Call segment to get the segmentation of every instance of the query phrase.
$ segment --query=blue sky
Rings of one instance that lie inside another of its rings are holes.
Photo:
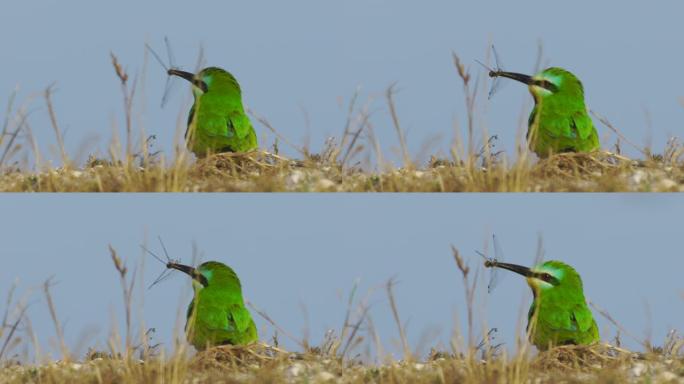
[[[315,152],[328,136],[339,137],[346,119],[346,107],[358,86],[362,90],[359,102],[373,112],[371,122],[387,158],[393,159],[398,144],[382,93],[394,81],[400,91],[396,98],[399,115],[413,155],[418,155],[423,144],[433,138],[440,139],[429,153],[444,152],[454,137],[454,125],[466,126],[461,85],[452,64],[451,51],[457,52],[476,74],[482,74],[474,59],[485,60],[488,44],[493,41],[508,70],[528,73],[534,69],[538,41],[543,41],[546,62],[570,69],[584,81],[588,106],[606,117],[632,141],[642,145],[651,141],[659,152],[669,135],[682,136],[682,79],[671,71],[684,65],[684,55],[678,48],[684,28],[679,17],[684,11],[684,5],[678,1],[630,2],[580,0],[558,7],[540,0],[480,2],[433,1],[428,4],[405,0],[359,0],[337,1],[297,0],[285,2],[261,0],[247,2],[203,1],[193,5],[176,0],[139,2],[130,0],[100,3],[78,0],[66,2],[29,0],[7,4],[0,32],[3,37],[3,75],[0,79],[0,103],[5,104],[15,86],[19,86],[21,102],[55,82],[54,103],[70,154],[95,151],[105,154],[115,122],[121,135],[123,120],[120,89],[110,64],[109,51],[116,53],[131,74],[143,74],[145,41],[163,51],[163,36],[169,36],[179,65],[192,70],[200,44],[205,48],[207,63],[229,69],[243,85],[245,103],[272,123],[287,139],[301,145],[308,137]],[[150,61],[135,103],[135,125],[157,136],[156,147],[170,156],[178,119],[185,120],[189,95],[187,85],[179,81],[165,110],[159,107],[166,76],[156,62]],[[477,123],[500,137],[498,146],[512,155],[521,117],[526,118],[531,106],[531,97],[521,84],[509,84],[490,101],[480,103],[483,118]],[[53,133],[40,97],[32,103],[30,123],[40,146],[48,157],[55,158]],[[264,148],[273,143],[273,134],[255,122]],[[608,128],[597,127],[605,146],[615,142]],[[634,156],[635,152],[623,143],[623,148]]]
[[[346,297],[357,279],[361,296],[393,277],[399,282],[395,289],[400,316],[406,323],[411,346],[417,347],[424,332],[435,332],[428,346],[446,344],[456,319],[466,322],[461,279],[451,255],[450,244],[458,248],[474,269],[483,260],[473,251],[482,250],[492,231],[497,234],[508,262],[528,265],[534,260],[538,232],[543,235],[547,259],[560,259],[576,267],[583,279],[587,298],[608,311],[635,336],[643,338],[650,329],[655,344],[660,344],[669,328],[684,329],[684,286],[681,279],[681,218],[684,214],[684,205],[680,195],[518,195],[514,194],[428,195],[178,195],[73,195],[49,196],[9,195],[0,200],[0,207],[6,219],[0,225],[3,240],[0,297],[4,297],[12,281],[19,278],[20,292],[27,292],[52,275],[57,283],[52,290],[69,346],[76,348],[82,336],[87,336],[84,346],[104,346],[115,315],[120,327],[123,315],[119,282],[106,249],[111,243],[131,267],[143,257],[139,246],[146,241],[154,252],[162,252],[155,238],[161,235],[172,258],[191,263],[193,241],[207,260],[219,260],[232,266],[242,279],[245,296],[289,332],[300,338],[307,327],[313,343],[318,343],[327,329],[339,330],[346,308]],[[492,294],[486,295],[487,272],[481,276],[477,319],[499,329],[497,339],[513,347],[519,314],[525,312],[532,294],[522,278],[502,271],[499,284]],[[156,330],[155,340],[170,345],[177,316],[190,301],[190,283],[183,275],[178,274],[136,297],[144,301],[143,321]],[[371,313],[386,349],[394,352],[398,336],[383,289],[370,295]],[[31,296],[29,314],[45,351],[50,351],[55,332],[39,290]],[[146,256],[143,278],[148,286],[162,270],[161,264]],[[615,329],[596,313],[602,337],[607,341],[615,335]],[[255,317],[263,341],[269,341],[274,331],[260,316]],[[296,349],[296,345],[280,336],[285,346]],[[626,345],[637,348],[636,343],[623,335]]]

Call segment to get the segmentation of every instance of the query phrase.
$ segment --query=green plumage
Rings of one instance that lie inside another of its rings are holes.
[[[542,350],[554,345],[578,344],[583,345],[599,341],[599,331],[596,323],[584,297],[582,281],[579,275],[571,266],[559,261],[548,261],[533,269],[541,273],[546,273],[558,277],[550,283],[534,278],[528,278],[528,283],[532,289],[535,297],[528,313],[528,331],[532,326],[531,339],[533,344]]]
[[[172,268],[182,270],[193,277],[194,297],[187,310],[187,322],[185,328],[188,340],[198,351],[211,346],[228,344],[233,345],[243,345],[252,343],[258,340],[257,330],[250,313],[244,305],[240,281],[236,274],[231,268],[220,262],[211,261],[201,264],[197,269],[172,263]]]
[[[529,117],[527,137],[530,148],[540,157],[545,157],[552,153],[573,152],[591,152],[599,149],[600,145],[597,132],[589,115],[585,103],[583,86],[580,80],[572,73],[564,69],[556,67],[546,69],[534,76],[529,76],[510,72],[490,71],[490,76],[500,76],[510,78],[527,84],[535,101],[535,105]]]
[[[200,158],[210,153],[233,152],[246,152],[257,148],[258,144],[256,134],[248,117],[245,113],[242,101],[241,89],[237,81],[232,74],[220,68],[214,67],[204,68],[198,75],[176,70],[170,70],[169,74],[181,77],[191,82],[194,96],[194,103],[190,110],[188,118],[188,126],[185,136],[188,148]]]
[[[551,91],[534,85],[530,85],[530,90],[535,100],[535,106],[530,114],[527,137],[530,142],[531,149],[541,158],[551,153],[572,152],[590,152],[599,149],[598,134],[589,115],[585,104],[583,86],[579,79],[569,72],[561,68],[553,67],[543,71],[535,77],[549,81],[556,86],[555,91]]]
[[[599,331],[596,323],[584,297],[582,281],[579,275],[571,266],[559,261],[548,261],[532,268],[494,261],[487,261],[484,266],[503,268],[525,276],[529,285],[533,292],[534,298],[528,313],[528,322],[527,329],[530,335],[531,342],[540,350],[544,350],[552,346],[572,344],[583,345],[589,344],[599,341]]]

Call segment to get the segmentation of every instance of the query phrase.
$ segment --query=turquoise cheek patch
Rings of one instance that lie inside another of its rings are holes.
[[[555,75],[547,73],[546,73],[541,76],[559,88],[561,87],[563,81],[563,77],[559,75]]]
[[[213,275],[213,271],[209,270],[200,270],[200,273],[208,280],[206,281],[211,281]]]
[[[562,280],[564,276],[564,272],[565,272],[563,269],[549,268],[548,267],[544,270],[559,280]]]

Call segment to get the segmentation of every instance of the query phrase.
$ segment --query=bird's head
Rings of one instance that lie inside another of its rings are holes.
[[[177,76],[189,81],[192,85],[194,96],[198,97],[206,93],[214,91],[225,92],[233,92],[239,95],[241,92],[240,87],[234,76],[227,71],[217,67],[208,67],[195,74],[175,69],[168,70],[169,76]]]
[[[528,285],[536,292],[541,292],[558,288],[569,289],[582,291],[582,282],[580,276],[573,267],[560,261],[550,260],[531,268],[530,274],[527,278]]]
[[[494,71],[490,72],[491,77],[499,76],[509,78],[527,84],[531,93],[537,102],[551,96],[564,95],[578,97],[583,102],[584,93],[581,81],[572,73],[562,68],[556,67],[550,67],[533,76],[526,75],[512,72]]]
[[[532,77],[533,82],[529,84],[530,91],[537,100],[552,95],[565,95],[583,98],[584,93],[581,81],[572,73],[562,68],[556,67],[551,67],[544,70]]]
[[[196,268],[181,264],[175,263],[169,263],[166,267],[178,270],[185,273],[191,277],[193,281],[193,288],[197,291],[208,287],[241,289],[240,283],[239,279],[233,269],[222,263],[214,261],[208,261],[200,265]]]
[[[577,290],[582,293],[582,282],[580,277],[573,267],[560,261],[547,261],[531,268],[509,263],[494,262],[491,267],[497,267],[509,270],[519,274],[525,276],[528,284],[535,294],[539,294],[547,291],[564,289]]]

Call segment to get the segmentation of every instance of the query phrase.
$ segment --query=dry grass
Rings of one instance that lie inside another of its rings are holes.
[[[254,121],[273,134],[276,140],[268,152],[263,149],[243,155],[225,154],[196,160],[177,142],[173,156],[167,157],[151,149],[151,139],[133,117],[139,115],[135,108],[137,77],[128,74],[116,56],[112,54],[112,64],[123,95],[123,146],[115,132],[107,156],[90,156],[84,164],[68,155],[52,100],[54,96],[51,86],[41,95],[46,104],[50,123],[54,132],[58,167],[54,166],[40,150],[29,123],[32,98],[18,107],[15,95],[10,97],[0,138],[0,191],[63,192],[158,192],[283,191],[424,192],[613,191],[684,191],[684,148],[677,138],[672,137],[660,155],[647,148],[639,147],[629,140],[605,118],[595,113],[595,120],[615,134],[614,153],[603,151],[592,154],[563,154],[540,160],[529,153],[523,134],[525,119],[521,119],[515,154],[509,155],[493,150],[498,138],[488,134],[479,103],[486,82],[477,83],[457,55],[453,56],[456,76],[462,81],[466,110],[465,139],[457,127],[448,155],[429,156],[429,144],[416,157],[411,156],[395,102],[397,95],[394,84],[385,93],[387,124],[393,127],[399,143],[399,165],[388,162],[376,135],[371,115],[378,110],[359,102],[358,92],[351,97],[343,130],[339,139],[329,138],[317,154],[307,147],[294,144],[282,135],[264,118],[251,111]],[[633,161],[621,155],[621,142],[634,147],[642,158]],[[284,157],[277,146],[282,143],[297,153],[295,160]],[[184,132],[182,121],[177,129]]]
[[[260,151],[242,155],[216,155],[193,163],[187,162],[166,168],[163,163],[145,166],[115,164],[101,161],[93,161],[83,168],[57,168],[39,173],[30,173],[17,170],[7,171],[0,176],[0,191],[15,192],[280,192],[507,192],[618,192],[625,191],[648,192],[671,192],[684,191],[684,164],[667,164],[659,160],[633,161],[607,153],[587,154],[562,154],[536,162],[516,163],[510,166],[502,162],[485,166],[470,166],[447,160],[433,158],[427,166],[394,169],[379,173],[365,171],[359,168],[351,168],[313,158],[305,160],[292,160],[266,152]]]
[[[571,353],[570,359],[548,353],[524,362],[508,362],[502,359],[484,361],[453,357],[436,357],[422,362],[398,361],[372,366],[338,360],[312,354],[295,354],[277,351],[270,347],[259,344],[254,346],[240,348],[218,347],[186,359],[125,360],[99,357],[81,362],[56,362],[40,366],[11,365],[0,370],[0,380],[5,383],[34,382],[64,383],[75,382],[117,383],[122,382],[149,383],[247,383],[278,382],[325,383],[330,382],[353,383],[379,382],[394,383],[560,383],[581,383],[590,382],[613,383],[639,382],[662,383],[681,382],[684,371],[684,361],[656,355],[639,358],[632,357],[628,354],[606,355],[602,352],[608,347],[583,348],[581,360],[566,348],[562,352]]]

